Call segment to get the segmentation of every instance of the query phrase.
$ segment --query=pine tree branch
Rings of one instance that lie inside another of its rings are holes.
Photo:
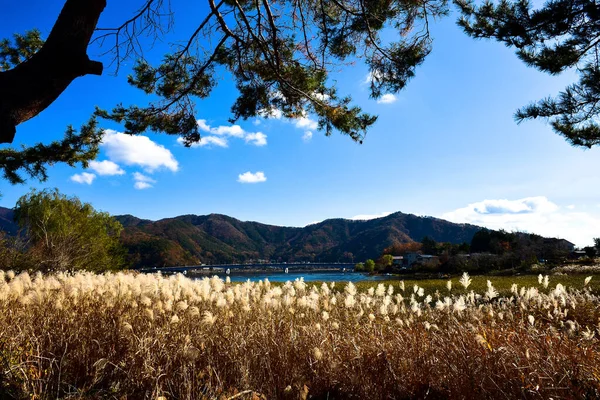
[[[40,50],[30,58],[11,69],[0,73],[0,143],[12,143],[16,130],[16,126],[36,116],[56,100],[75,78],[89,74],[101,75],[103,68],[100,62],[90,60],[87,54],[87,48],[99,18],[106,5],[106,0],[67,0],[48,38]]]

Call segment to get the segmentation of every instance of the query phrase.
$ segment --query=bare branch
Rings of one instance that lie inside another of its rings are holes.
[[[112,28],[97,28],[96,31],[101,33],[92,40],[90,44],[95,43],[102,47],[105,43],[105,41],[112,38],[115,42],[101,55],[113,54],[113,58],[109,66],[115,65],[115,74],[117,74],[123,61],[130,58],[144,58],[144,47],[140,42],[139,38],[142,36],[152,37],[153,41],[157,40],[161,36],[167,33],[171,29],[173,20],[173,15],[171,11],[170,0],[167,0],[166,12],[160,11],[165,7],[164,0],[146,0],[144,6],[132,17],[119,26]],[[166,23],[164,20],[165,16],[167,19]]]

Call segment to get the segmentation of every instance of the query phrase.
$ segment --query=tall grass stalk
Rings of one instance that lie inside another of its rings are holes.
[[[355,286],[311,285],[299,280],[275,287],[268,281],[231,284],[216,277],[193,281],[184,277],[123,273],[98,275],[89,273],[38,275],[8,273],[0,273],[0,397],[48,399],[65,398],[199,399],[262,396],[270,399],[325,398],[387,399],[392,398],[600,398],[600,297],[583,280],[577,289],[558,284],[545,288],[549,281],[543,278],[538,286],[512,286],[510,294],[500,296],[491,277],[485,292],[467,291],[472,280],[467,275],[461,279],[462,291],[448,289],[425,295],[421,286],[404,291],[403,285],[374,287],[360,292]]]

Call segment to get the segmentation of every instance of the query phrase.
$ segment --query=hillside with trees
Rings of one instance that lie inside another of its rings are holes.
[[[116,217],[126,227],[121,239],[129,250],[136,266],[153,266],[210,263],[228,263],[267,260],[282,262],[352,262],[374,257],[394,243],[420,240],[425,236],[431,236],[437,240],[460,243],[470,240],[480,228],[472,225],[453,223],[435,218],[418,216],[397,212],[386,217],[365,221],[357,221],[341,219],[331,219],[302,228],[273,226],[254,222],[244,222],[224,215],[214,214],[203,216],[186,215],[154,222],[133,220],[129,217]],[[161,254],[149,259],[144,256],[144,249],[159,245]]]
[[[152,267],[199,264],[246,262],[261,260],[268,260],[280,262],[329,262],[338,261],[351,263],[377,257],[384,249],[397,243],[420,241],[425,235],[437,241],[456,243],[469,242],[480,227],[466,224],[457,224],[431,217],[424,217],[398,212],[385,217],[364,221],[332,219],[300,228],[268,225],[256,222],[245,222],[224,215],[214,214],[202,216],[186,215],[154,221],[145,220],[129,215],[115,217],[124,227],[120,240],[128,250],[130,262],[136,267]],[[12,210],[0,207],[0,229],[8,233],[15,233],[19,228],[12,220]]]
[[[248,221],[241,221],[229,216],[217,214],[203,215],[185,215],[153,221],[126,215],[113,217],[123,228],[119,239],[127,254],[127,265],[135,268],[228,263],[285,262],[335,262],[360,263],[373,258],[375,271],[393,270],[389,256],[400,256],[410,252],[436,256],[435,262],[425,268],[426,272],[483,272],[495,270],[526,268],[543,260],[554,265],[564,261],[570,252],[564,245],[564,241],[521,232],[496,231],[467,224],[458,224],[432,217],[424,217],[398,212],[385,217],[369,220],[330,219],[301,228],[277,226]],[[21,228],[16,219],[14,210],[0,207],[0,230],[5,238],[15,237]]]

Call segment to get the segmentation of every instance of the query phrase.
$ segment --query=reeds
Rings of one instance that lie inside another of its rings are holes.
[[[0,394],[10,398],[112,398],[185,399],[226,398],[245,392],[240,398],[354,398],[361,399],[420,398],[596,398],[600,396],[600,299],[582,279],[580,288],[548,287],[548,280],[542,277],[540,287],[511,287],[511,296],[500,297],[491,280],[485,293],[453,294],[451,283],[443,293],[425,293],[422,287],[405,287],[403,282],[390,286],[381,285],[360,293],[352,283],[345,286],[310,285],[301,280],[274,287],[267,281],[230,284],[216,277],[193,281],[184,277],[124,273],[97,275],[89,273],[43,275],[0,273]],[[464,289],[471,281],[467,274],[460,279]]]

